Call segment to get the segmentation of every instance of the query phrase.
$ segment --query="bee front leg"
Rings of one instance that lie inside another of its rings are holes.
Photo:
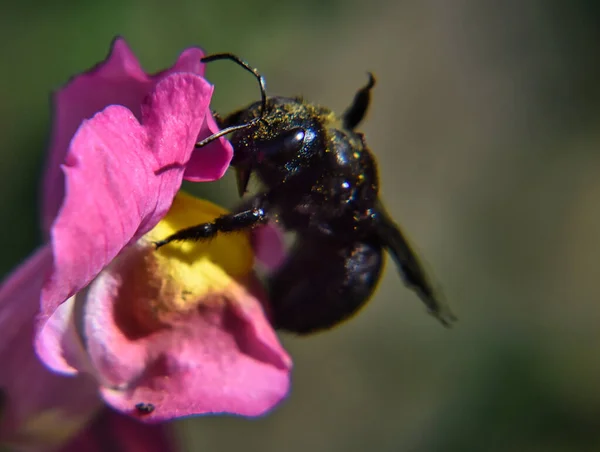
[[[219,233],[226,233],[239,231],[255,227],[268,221],[267,213],[265,208],[261,206],[261,202],[262,198],[256,198],[251,207],[240,212],[223,215],[217,218],[212,222],[197,225],[179,231],[164,239],[153,243],[157,249],[174,241],[198,241],[211,239]]]

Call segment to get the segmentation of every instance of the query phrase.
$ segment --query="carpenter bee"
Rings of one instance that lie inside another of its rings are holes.
[[[375,158],[367,146],[364,135],[355,130],[366,114],[375,80],[370,73],[368,83],[357,92],[352,103],[340,118],[327,108],[304,102],[301,98],[267,97],[264,78],[244,61],[231,54],[217,54],[206,57],[201,61],[232,60],[255,75],[261,88],[261,101],[223,117],[215,116],[222,130],[197,144],[201,147],[228,133],[235,152],[231,164],[236,171],[240,196],[245,194],[251,173],[257,175],[263,188],[231,213],[217,218],[211,223],[200,224],[180,231],[156,243],[157,248],[177,240],[206,240],[218,234],[249,229],[272,221],[295,233],[295,242],[284,262],[268,279],[267,284],[272,310],[274,328],[305,334],[329,328],[350,317],[369,300],[381,275],[385,249],[391,254],[406,285],[415,291],[433,315],[444,325],[449,326],[455,319],[435,291],[421,264],[399,228],[385,210],[378,195],[379,182]]]

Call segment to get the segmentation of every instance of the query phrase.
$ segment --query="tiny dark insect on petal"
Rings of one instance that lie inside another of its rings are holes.
[[[135,405],[136,411],[137,409],[138,414],[143,415],[147,415],[151,413],[155,410],[155,406],[153,404],[149,403],[139,403]]]

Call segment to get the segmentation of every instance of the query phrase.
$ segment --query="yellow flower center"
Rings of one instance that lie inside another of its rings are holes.
[[[226,210],[211,203],[180,192],[176,197],[166,217],[135,246],[126,255],[120,271],[122,282],[116,306],[117,316],[131,333],[132,326],[141,335],[173,323],[198,307],[199,303],[219,302],[227,291],[237,285],[235,280],[242,279],[252,271],[253,255],[248,233],[236,233],[220,234],[211,240],[199,241],[172,242],[156,250],[153,243],[187,227],[214,221],[219,215],[227,214]]]

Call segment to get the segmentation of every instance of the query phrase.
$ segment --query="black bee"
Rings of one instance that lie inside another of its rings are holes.
[[[256,174],[264,187],[233,212],[215,219],[212,223],[201,224],[178,232],[155,244],[159,247],[176,240],[206,240],[218,234],[248,229],[272,221],[296,233],[295,243],[283,265],[270,276],[267,283],[275,328],[303,334],[329,328],[353,315],[370,298],[381,275],[385,249],[392,255],[406,284],[417,293],[428,309],[446,327],[455,319],[437,295],[422,266],[400,230],[385,210],[378,196],[379,182],[375,158],[367,146],[363,135],[355,130],[366,114],[375,80],[370,73],[368,83],[358,91],[351,105],[340,118],[329,109],[304,102],[301,98],[267,97],[263,77],[245,62],[230,54],[218,54],[203,58],[203,62],[231,59],[256,76],[261,87],[262,100],[218,120],[223,130],[196,145],[200,147],[228,133],[234,149],[234,156],[231,165],[236,170],[240,195],[244,195],[251,174]]]

